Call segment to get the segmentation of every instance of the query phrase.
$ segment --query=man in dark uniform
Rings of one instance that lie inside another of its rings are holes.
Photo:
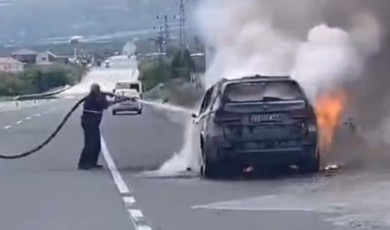
[[[127,98],[122,97],[118,100],[114,101],[108,101],[106,96],[114,97],[114,94],[101,92],[99,84],[93,84],[90,91],[89,95],[85,99],[83,112],[81,118],[81,123],[84,133],[84,147],[81,154],[78,165],[79,169],[87,170],[93,168],[100,168],[103,166],[98,164],[98,160],[101,149],[100,124],[102,119],[103,111],[107,109],[111,105],[127,100]]]

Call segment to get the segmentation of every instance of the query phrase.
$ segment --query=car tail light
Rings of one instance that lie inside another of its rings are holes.
[[[221,110],[220,110],[215,113],[214,122],[217,123],[224,123],[237,122],[241,121],[241,117],[240,115],[235,113],[225,112]]]
[[[307,131],[310,133],[316,133],[317,131],[317,125],[313,124],[308,124],[307,127]]]
[[[295,110],[290,112],[290,116],[293,118],[297,118],[297,119],[301,118],[305,118],[309,117],[309,114],[307,109],[301,109],[299,110]]]

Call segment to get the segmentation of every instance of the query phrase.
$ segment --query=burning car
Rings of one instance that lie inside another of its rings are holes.
[[[230,80],[223,79],[207,90],[200,107],[198,114],[193,114],[196,138],[200,139],[202,165],[201,170],[202,176],[209,178],[236,174],[251,168],[255,169],[272,166],[297,165],[303,173],[312,173],[320,170],[319,138],[315,110],[297,82],[288,77],[267,77],[255,75],[256,76]]]

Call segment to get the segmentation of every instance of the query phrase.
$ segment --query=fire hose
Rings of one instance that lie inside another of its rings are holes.
[[[17,159],[23,158],[31,155],[37,152],[50,143],[53,139],[56,136],[66,123],[70,117],[79,106],[85,101],[86,97],[84,97],[78,101],[77,102],[69,111],[65,116],[52,134],[42,143],[36,147],[28,151],[19,154],[9,155],[4,155],[0,154],[0,159],[4,159],[8,160]],[[121,96],[122,100],[115,101],[114,103],[117,103],[130,99],[125,97]],[[109,93],[105,93],[105,94],[110,96],[114,96],[115,95]]]

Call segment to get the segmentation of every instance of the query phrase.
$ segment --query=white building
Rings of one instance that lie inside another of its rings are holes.
[[[36,59],[36,64],[40,65],[51,64],[56,60],[56,55],[48,51],[44,52],[42,52],[37,54]]]
[[[0,57],[0,72],[16,73],[24,71],[24,63],[21,62],[13,58],[9,57]]]
[[[206,70],[208,70],[212,62],[215,57],[216,51],[214,47],[208,46],[205,49],[205,62]]]
[[[122,51],[122,55],[132,56],[135,55],[135,54],[137,50],[136,44],[133,42],[126,42],[125,46],[124,46]]]

